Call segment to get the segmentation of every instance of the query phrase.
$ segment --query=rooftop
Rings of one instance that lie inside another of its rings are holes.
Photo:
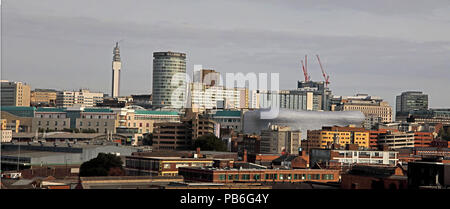
[[[66,110],[66,108],[62,108],[46,107],[39,107],[41,108],[37,108],[36,111],[37,112],[65,112]]]
[[[178,115],[178,112],[172,111],[158,111],[142,110],[135,110],[135,114],[153,115]]]
[[[214,116],[225,117],[240,117],[241,115],[241,111],[225,110],[223,111],[217,111]]]

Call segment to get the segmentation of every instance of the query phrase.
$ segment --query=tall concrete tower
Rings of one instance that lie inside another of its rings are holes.
[[[116,42],[116,45],[113,51],[114,57],[113,55],[112,68],[112,91],[111,95],[114,99],[115,98],[119,96],[120,80],[121,61],[120,56],[120,52],[118,44],[118,42]]]

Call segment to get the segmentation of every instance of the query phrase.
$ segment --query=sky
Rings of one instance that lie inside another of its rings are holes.
[[[429,103],[431,108],[450,107],[450,2],[446,0],[386,0],[372,1],[350,0],[285,0],[281,1],[261,0],[226,0],[221,1],[207,0],[131,0],[127,1],[111,0],[3,0],[1,15],[1,68],[1,79],[28,83],[33,88],[49,88],[61,90],[75,90],[85,88],[110,94],[112,53],[115,42],[119,40],[122,62],[120,95],[150,94],[152,85],[152,53],[158,51],[173,51],[187,53],[187,72],[191,74],[195,64],[224,73],[231,72],[280,73],[280,89],[295,89],[297,81],[304,79],[299,62],[308,54],[308,70],[313,81],[324,81],[315,55],[319,54],[325,70],[330,76],[330,87],[334,95],[349,96],[361,93],[382,97],[395,108],[395,96],[407,90],[422,91],[429,95]]]

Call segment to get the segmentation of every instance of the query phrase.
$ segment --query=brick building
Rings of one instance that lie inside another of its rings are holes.
[[[347,173],[341,175],[342,179],[341,186],[342,189],[407,189],[407,181],[406,170],[400,166],[366,166],[358,165],[360,166],[355,166]]]
[[[185,180],[191,181],[204,182],[225,183],[248,182],[290,182],[290,183],[311,181],[314,182],[320,182],[324,183],[329,182],[339,182],[339,170],[313,169],[285,169],[287,170],[279,169],[225,169],[193,167],[181,167],[178,174],[183,176]]]
[[[433,133],[431,132],[415,132],[414,135],[414,147],[430,147],[433,140]]]

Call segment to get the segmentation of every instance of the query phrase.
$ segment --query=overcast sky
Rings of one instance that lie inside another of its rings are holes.
[[[406,90],[419,90],[430,95],[430,107],[450,107],[450,1],[396,0],[363,1],[359,0],[313,0],[309,1],[235,0],[218,1],[206,0],[119,1],[113,0],[2,0],[2,79],[27,82],[33,88],[73,89],[86,88],[111,94],[111,71],[112,51],[116,41],[122,40],[120,44],[122,61],[121,82],[121,95],[151,93],[152,76],[152,53],[156,51],[176,51],[187,53],[187,71],[192,72],[193,64],[202,64],[204,68],[212,68],[222,73],[231,72],[279,72],[281,89],[295,89],[297,80],[303,80],[303,74],[300,68],[300,60],[308,53],[308,67],[312,80],[323,80],[314,54],[319,54],[325,69],[330,75],[330,87],[334,95],[346,96],[362,93],[383,97],[395,108],[395,96]]]

